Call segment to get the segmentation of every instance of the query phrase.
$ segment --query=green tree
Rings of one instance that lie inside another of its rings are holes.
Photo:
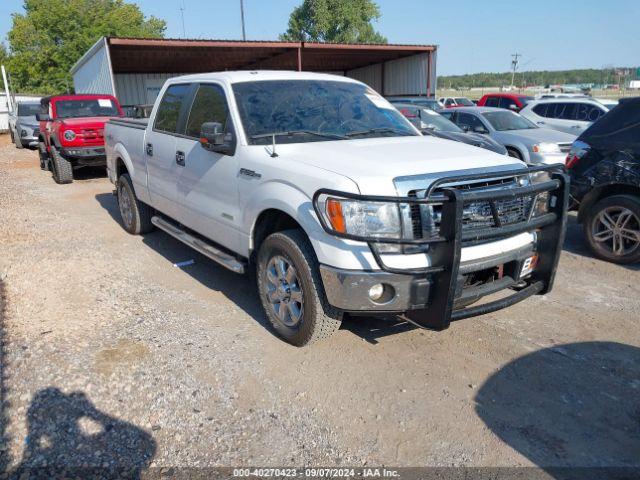
[[[154,17],[146,18],[137,5],[120,0],[24,0],[24,14],[12,14],[12,27],[8,35],[11,57],[9,64],[14,88],[25,92],[56,93],[72,89],[73,85],[70,69],[83,54],[102,36],[124,36],[154,38],[163,37],[166,26],[165,21]]]
[[[302,4],[294,9],[290,16],[287,32],[279,36],[281,40],[344,43],[387,43],[387,39],[373,28],[372,21],[378,20],[381,16],[378,5],[371,0],[304,0]]]

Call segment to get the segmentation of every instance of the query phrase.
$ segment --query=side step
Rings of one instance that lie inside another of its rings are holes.
[[[152,224],[202,254],[226,268],[236,273],[242,274],[245,273],[245,265],[232,256],[220,250],[209,243],[188,233],[175,224],[164,218],[154,215],[151,219]]]

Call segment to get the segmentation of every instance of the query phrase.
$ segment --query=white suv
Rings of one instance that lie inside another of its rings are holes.
[[[609,108],[598,101],[588,98],[557,98],[536,101],[528,103],[519,113],[526,118],[540,126],[576,135],[580,134],[585,130],[594,122],[609,111]]]

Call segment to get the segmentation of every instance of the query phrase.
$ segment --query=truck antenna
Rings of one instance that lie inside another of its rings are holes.
[[[272,152],[270,156],[273,158],[280,156],[276,153],[276,139],[275,141],[276,135],[274,134],[276,133],[272,134]]]

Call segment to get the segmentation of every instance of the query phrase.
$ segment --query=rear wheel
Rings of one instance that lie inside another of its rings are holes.
[[[632,195],[616,195],[599,200],[592,208],[588,214],[584,228],[589,247],[597,257],[614,263],[623,264],[634,263],[640,261],[640,198]]]
[[[38,141],[38,149],[40,165],[40,168],[45,171],[51,171],[50,159],[44,142]]]
[[[296,346],[304,346],[331,336],[341,325],[342,313],[328,304],[321,281],[316,257],[306,236],[301,230],[287,230],[275,233],[266,238],[259,249],[256,274],[260,299],[266,314],[276,332],[286,341]]]
[[[117,187],[117,196],[118,204],[124,228],[128,232],[135,235],[150,232],[153,228],[151,221],[153,209],[137,199],[130,176],[127,174],[123,174],[118,178]]]
[[[53,174],[53,177],[56,183],[61,184],[73,183],[73,171],[72,164],[61,155],[57,148],[52,146],[51,149],[51,162]]]

